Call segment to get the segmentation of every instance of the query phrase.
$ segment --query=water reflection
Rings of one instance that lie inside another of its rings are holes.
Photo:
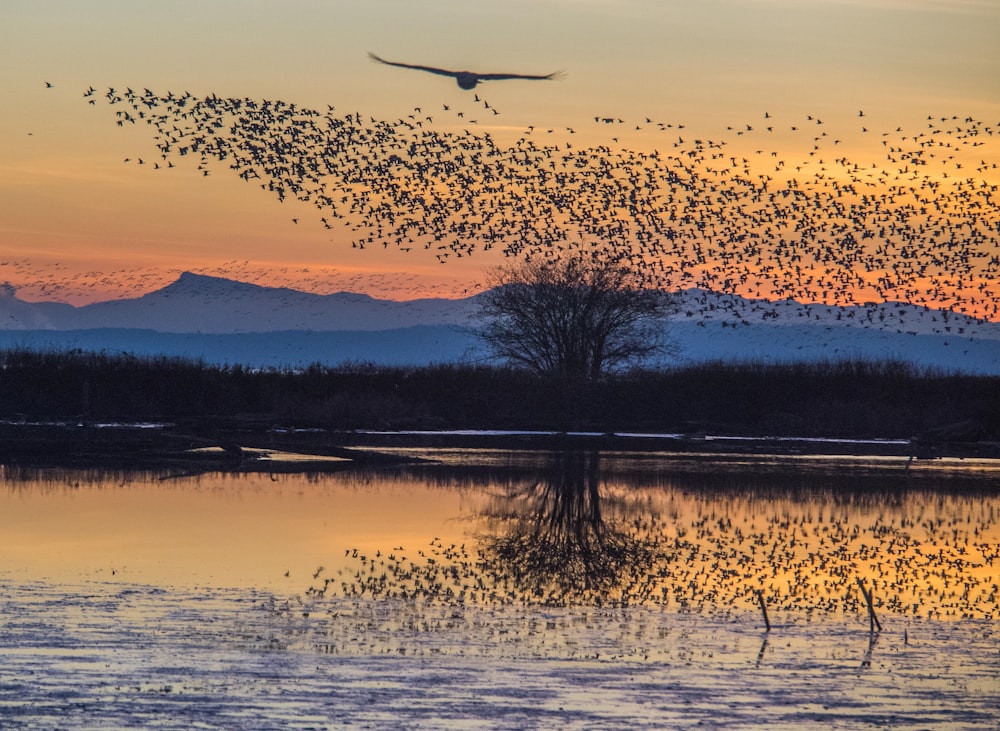
[[[577,604],[625,606],[639,603],[684,611],[758,611],[757,595],[764,596],[768,607],[779,612],[868,614],[858,580],[871,587],[877,613],[932,617],[995,617],[1000,615],[1000,595],[993,565],[1000,562],[1000,505],[995,497],[993,478],[971,471],[959,479],[924,476],[918,482],[903,474],[885,474],[881,466],[813,474],[711,473],[704,462],[698,471],[677,473],[661,460],[653,470],[633,471],[629,462],[590,454],[570,453],[521,460],[505,469],[417,469],[432,484],[458,486],[469,494],[466,519],[471,529],[457,542],[437,538],[401,563],[395,554],[348,569],[339,585],[347,596],[398,597],[432,603]]]
[[[4,469],[0,495],[0,575],[58,582],[100,581],[131,582],[166,587],[262,588],[283,595],[306,591],[319,564],[338,569],[347,564],[331,560],[346,544],[374,554],[378,546],[421,543],[446,528],[448,520],[462,512],[462,495],[454,490],[432,487],[413,479],[367,471],[331,475],[309,474],[214,473],[176,479],[172,471],[125,472],[18,469]]]
[[[641,589],[649,586],[643,581],[660,552],[657,540],[628,526],[623,518],[623,500],[610,500],[602,492],[599,455],[595,452],[586,453],[569,451],[552,455],[543,473],[537,479],[512,484],[489,504],[486,510],[487,524],[492,531],[480,537],[481,569],[516,597],[528,597],[546,604],[600,603],[609,599],[621,604],[643,601],[648,598]]]
[[[761,618],[755,592],[762,592],[772,613],[851,613],[867,626],[867,610],[856,581],[871,587],[878,617],[1000,617],[1000,502],[996,495],[996,473],[968,469],[962,475],[909,477],[878,465],[791,472],[738,470],[733,464],[658,456],[575,453],[452,456],[440,463],[303,475],[219,474],[164,480],[161,473],[2,469],[0,496],[0,576],[145,582],[162,586],[199,585],[261,587],[316,601],[338,597],[405,600],[444,605],[644,605],[684,611],[744,611]]]

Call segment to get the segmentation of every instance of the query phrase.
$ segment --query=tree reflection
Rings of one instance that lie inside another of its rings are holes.
[[[624,503],[601,495],[599,454],[569,451],[555,454],[541,478],[528,483],[512,486],[495,500],[487,512],[488,523],[496,532],[480,538],[481,568],[510,595],[525,602],[561,605],[580,603],[628,604],[642,602],[650,598],[653,582],[649,572],[660,553],[659,543],[641,532],[642,521],[624,522]],[[609,506],[612,517],[604,515]]]

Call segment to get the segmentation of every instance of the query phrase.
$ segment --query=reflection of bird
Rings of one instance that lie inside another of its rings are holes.
[[[480,73],[468,71],[454,71],[433,67],[387,61],[373,53],[369,52],[369,56],[374,60],[388,65],[425,71],[436,74],[455,78],[459,87],[466,90],[474,89],[480,81],[516,79],[547,80],[557,78],[561,72],[555,72],[544,75],[533,75],[506,73]]]
[[[482,517],[491,529],[468,544],[436,538],[410,558],[390,552],[368,556],[348,547],[335,575],[317,568],[308,597],[337,597],[330,613],[340,618],[328,627],[354,649],[359,631],[370,638],[376,625],[396,642],[403,622],[395,609],[430,612],[416,626],[442,621],[442,610],[471,630],[468,606],[489,607],[474,617],[477,632],[507,607],[661,606],[697,611],[720,610],[766,596],[766,606],[785,612],[845,613],[858,611],[857,572],[862,565],[879,587],[881,611],[901,617],[996,617],[999,606],[990,568],[999,557],[994,524],[978,499],[908,494],[899,505],[873,516],[865,511],[871,500],[851,490],[840,492],[857,510],[830,511],[824,495],[843,483],[833,479],[815,495],[789,502],[786,494],[798,477],[770,475],[767,483],[728,475],[683,476],[679,485],[657,487],[653,498],[645,473],[600,470],[597,455],[553,455],[549,468],[524,473],[525,479],[484,475],[463,483],[485,497]],[[378,612],[377,624],[355,612],[362,604],[340,604],[339,599],[360,598],[369,603],[392,602],[392,611]],[[554,636],[527,623],[514,622],[509,637]],[[662,639],[662,627],[639,613],[630,615]],[[933,509],[940,518],[922,523],[909,517]],[[549,615],[563,630],[570,630],[568,614]],[[648,644],[636,634],[627,642],[636,649]]]

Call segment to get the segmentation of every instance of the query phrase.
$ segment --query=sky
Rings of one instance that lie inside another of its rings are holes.
[[[325,227],[314,207],[293,199],[282,201],[217,165],[209,176],[182,159],[170,170],[135,163],[158,158],[150,125],[116,125],[116,109],[102,98],[109,87],[231,98],[278,99],[312,109],[356,112],[373,119],[405,119],[418,108],[441,130],[488,132],[511,142],[533,127],[561,143],[585,148],[613,143],[648,152],[670,146],[675,136],[726,141],[751,156],[764,138],[774,159],[807,160],[810,139],[791,131],[821,118],[844,156],[863,163],[885,156],[877,141],[859,134],[859,113],[873,129],[918,134],[932,117],[980,120],[986,129],[1000,124],[1000,3],[993,0],[521,0],[498,3],[446,0],[341,2],[337,0],[252,0],[153,2],[138,0],[5,0],[0,10],[0,240],[0,281],[12,284],[22,299],[77,303],[136,296],[163,286],[188,271],[319,292],[357,291],[392,299],[462,295],[482,286],[488,270],[505,261],[499,249],[441,262],[430,248],[352,247],[353,233],[340,226]],[[538,74],[563,72],[553,81],[492,81],[465,92],[448,78],[374,63],[370,51],[390,60],[449,68]],[[962,168],[978,183],[997,184],[997,140],[973,150],[981,169]],[[95,87],[96,105],[82,94]]]

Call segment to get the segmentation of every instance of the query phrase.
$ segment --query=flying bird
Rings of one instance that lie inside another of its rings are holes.
[[[485,81],[514,79],[547,80],[557,78],[563,72],[555,72],[543,75],[536,75],[505,73],[482,73],[467,71],[453,71],[429,66],[409,64],[389,61],[382,58],[373,53],[369,52],[369,57],[378,62],[388,65],[419,70],[439,75],[455,78],[459,87],[465,90],[470,90],[476,87],[480,82]]]

